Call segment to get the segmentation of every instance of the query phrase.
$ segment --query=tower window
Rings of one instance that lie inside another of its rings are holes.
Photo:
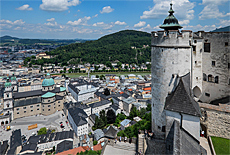
[[[210,97],[210,94],[209,93],[205,93],[205,96]]]
[[[207,81],[207,77],[205,73],[203,73],[203,81]]]
[[[228,42],[225,42],[225,46],[228,46]]]
[[[204,52],[210,52],[210,43],[204,43]]]
[[[7,94],[7,99],[9,96],[9,94]]]
[[[215,66],[215,61],[212,61],[212,66]]]
[[[193,46],[193,51],[196,51],[196,46]]]
[[[208,75],[208,82],[214,82],[214,77],[212,75]]]
[[[218,83],[218,76],[216,76],[215,79],[215,83]]]

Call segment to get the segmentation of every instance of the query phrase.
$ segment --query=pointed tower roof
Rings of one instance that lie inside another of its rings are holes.
[[[169,12],[168,10],[169,14],[165,19],[163,23],[160,27],[161,28],[167,30],[165,31],[172,30],[177,30],[183,27],[178,23],[178,21],[174,15],[173,16],[174,10],[173,12],[172,5],[174,4],[170,3],[170,9]]]
[[[5,83],[5,87],[10,87],[12,85],[9,79],[9,77],[7,77],[7,81]]]

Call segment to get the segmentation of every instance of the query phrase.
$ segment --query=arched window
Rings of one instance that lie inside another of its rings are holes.
[[[219,79],[217,75],[215,78],[215,83],[218,83],[218,79]]]
[[[203,81],[207,81],[207,77],[205,73],[203,73]]]

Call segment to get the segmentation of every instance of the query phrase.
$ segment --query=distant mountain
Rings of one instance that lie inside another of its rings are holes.
[[[217,29],[217,28],[214,30],[209,32],[230,32],[230,26],[227,26],[222,28]]]
[[[16,37],[12,37],[10,36],[7,35],[0,37],[0,40],[12,40],[13,39],[17,40],[20,39]]]
[[[73,43],[82,43],[86,41],[87,41],[89,40],[79,39],[27,39],[29,38],[25,39],[19,38],[6,35],[1,37],[0,38],[0,43],[9,43],[14,44],[15,42],[11,40],[15,40],[20,44],[32,45],[37,43],[50,44],[58,44],[65,45]]]

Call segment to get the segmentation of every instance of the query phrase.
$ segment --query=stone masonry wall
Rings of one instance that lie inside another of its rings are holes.
[[[201,108],[203,108],[206,112],[207,114],[207,118],[205,120],[200,122],[205,125],[207,128],[207,134],[210,136],[222,137],[225,138],[230,139],[230,105],[221,105],[217,106],[203,103],[199,103],[200,107]]]

